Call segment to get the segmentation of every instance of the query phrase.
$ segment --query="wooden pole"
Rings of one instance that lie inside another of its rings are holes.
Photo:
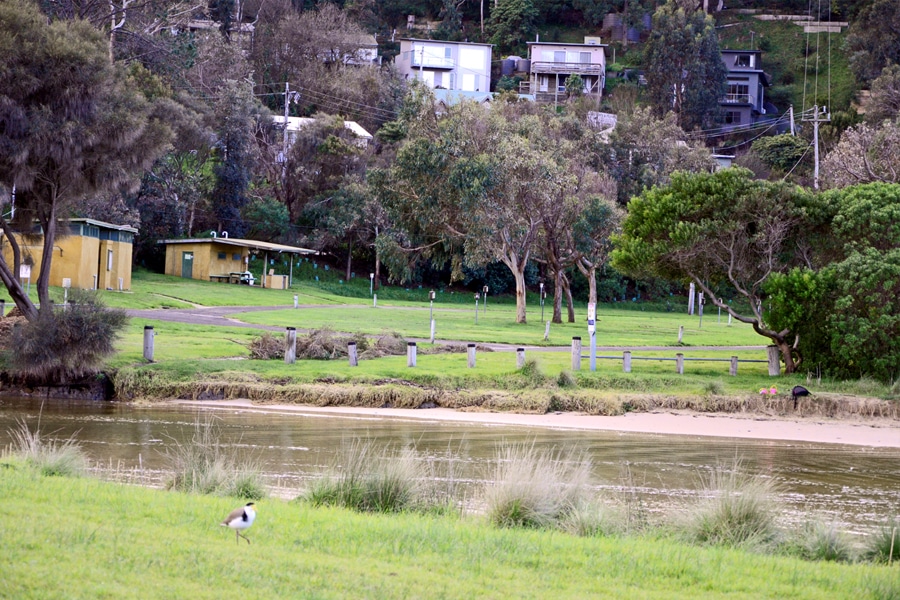
[[[572,338],[571,349],[571,367],[573,371],[580,370],[581,366],[582,340],[577,336]]]
[[[679,375],[682,375],[684,372],[684,353],[676,353],[676,370]]]
[[[525,359],[525,348],[517,348],[517,369],[522,369],[525,365],[526,360]]]
[[[476,344],[472,343],[468,343],[467,348],[468,357],[467,364],[468,368],[474,368],[476,365]]]
[[[770,376],[780,376],[780,352],[778,346],[774,345],[769,345],[767,348],[768,370]]]
[[[407,351],[407,367],[416,367],[416,359],[417,347],[415,342],[408,342]]]
[[[294,364],[296,357],[296,327],[287,327],[286,332],[284,362],[287,364]]]
[[[625,350],[627,351],[623,351],[623,372],[627,373],[631,373],[631,351]]]
[[[153,326],[145,326],[144,330],[143,345],[143,358],[149,362],[154,362],[154,339],[155,335]]]
[[[357,349],[356,342],[348,342],[348,353],[349,365],[352,367],[358,366],[358,362]]]
[[[5,301],[4,299],[0,299],[0,317],[4,317],[5,315]]]
[[[678,339],[677,343],[680,344],[682,343],[684,328],[683,324],[682,326],[679,326]]]
[[[738,358],[737,356],[733,356],[731,357],[730,368],[730,374],[731,376],[735,376],[737,375],[738,367]]]

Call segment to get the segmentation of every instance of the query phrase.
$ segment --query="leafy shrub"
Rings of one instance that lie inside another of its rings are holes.
[[[1,357],[11,376],[31,382],[51,383],[76,379],[97,372],[105,358],[114,352],[114,341],[128,321],[124,310],[105,308],[95,293],[81,290],[72,290],[71,297],[73,303],[60,310],[42,311],[37,319],[12,329],[10,345]]]

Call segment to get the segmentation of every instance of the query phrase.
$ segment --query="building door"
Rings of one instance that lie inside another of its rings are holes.
[[[194,254],[193,252],[182,252],[182,277],[187,278],[192,278],[192,269]]]

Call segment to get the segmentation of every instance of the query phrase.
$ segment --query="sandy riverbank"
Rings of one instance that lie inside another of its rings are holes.
[[[569,413],[527,414],[460,411],[442,408],[426,409],[394,409],[347,407],[322,407],[295,405],[255,404],[248,400],[219,400],[215,401],[175,401],[181,404],[197,405],[213,408],[268,411],[295,414],[321,415],[326,414],[348,417],[465,422],[478,424],[624,432],[759,439],[900,448],[900,421],[881,419],[832,420],[824,419],[792,419],[743,414],[706,414],[679,412],[628,413],[621,416],[600,416]]]

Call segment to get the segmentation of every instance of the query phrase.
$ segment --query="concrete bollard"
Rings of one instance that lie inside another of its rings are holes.
[[[4,317],[6,313],[5,304],[5,300],[0,299],[0,317]]]
[[[738,371],[738,356],[732,356],[730,363],[730,376],[736,376]]]
[[[631,351],[625,350],[627,351],[623,351],[623,372],[627,373],[631,373]]]
[[[143,358],[149,362],[153,362],[154,358],[154,339],[155,335],[153,326],[145,326],[144,330],[143,345]]]
[[[296,357],[296,327],[287,327],[286,330],[284,360],[285,364],[294,364]]]
[[[377,308],[377,294],[373,294],[373,307],[376,308]]]
[[[434,343],[435,339],[436,329],[435,324],[435,320],[431,318],[430,325],[430,343]]]
[[[358,366],[357,346],[355,342],[348,342],[348,355],[349,365],[352,367]]]
[[[676,369],[678,374],[681,375],[684,373],[684,353],[676,353]]]
[[[407,367],[416,367],[416,358],[417,348],[415,342],[408,342],[407,351]]]
[[[121,292],[123,291],[123,287],[124,281],[122,277],[119,277],[118,280],[118,291]]]
[[[679,326],[679,330],[677,343],[680,344],[682,343],[684,328],[683,324],[682,326]]]
[[[476,344],[471,343],[467,345],[467,351],[468,355],[467,360],[467,364],[468,368],[474,368],[476,365]]]
[[[524,368],[526,362],[525,353],[525,348],[517,348],[517,369],[521,369]]]
[[[576,336],[572,338],[571,349],[571,369],[574,371],[580,370],[581,366],[581,362],[582,342],[581,337]]]
[[[774,345],[769,345],[767,348],[768,370],[770,376],[779,376],[781,371],[780,362],[781,355],[778,346]]]
[[[548,341],[549,337],[551,321],[547,321],[546,324],[544,336],[544,341]]]
[[[299,302],[298,295],[295,294],[293,297],[294,309],[297,309],[299,305]]]

